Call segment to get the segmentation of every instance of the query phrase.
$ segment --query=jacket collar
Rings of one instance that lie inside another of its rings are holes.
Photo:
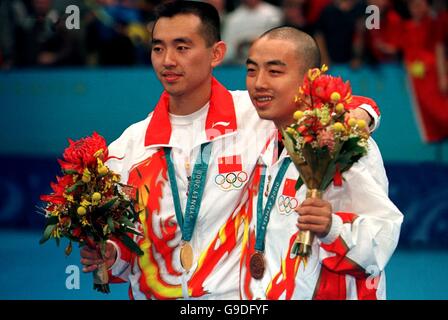
[[[210,104],[204,128],[206,135],[207,141],[211,141],[216,138],[225,134],[232,133],[237,130],[237,124],[234,104],[232,95],[228,90],[213,77],[212,79]],[[168,145],[170,140],[172,128],[169,118],[169,95],[165,90],[161,96],[158,103],[155,108],[154,112],[146,131],[145,140],[145,147],[157,145]]]

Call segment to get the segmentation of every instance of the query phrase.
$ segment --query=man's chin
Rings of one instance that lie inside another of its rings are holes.
[[[258,114],[261,119],[266,120],[274,121],[275,120],[275,116],[274,116],[265,110],[256,109]]]
[[[180,88],[176,88],[172,86],[164,86],[165,91],[171,96],[175,97],[182,96],[185,92],[186,91]]]

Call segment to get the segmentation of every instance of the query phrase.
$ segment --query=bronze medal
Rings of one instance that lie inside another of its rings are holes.
[[[191,268],[193,264],[193,251],[192,247],[189,242],[186,242],[182,244],[180,251],[180,259],[182,267],[183,267],[188,273]]]
[[[259,280],[263,277],[264,272],[265,268],[265,263],[263,255],[261,252],[256,251],[251,257],[249,266],[251,275],[254,279]]]

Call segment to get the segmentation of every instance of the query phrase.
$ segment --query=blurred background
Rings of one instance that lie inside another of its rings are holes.
[[[106,296],[93,291],[91,275],[79,274],[80,283],[73,280],[79,270],[79,251],[75,248],[71,256],[64,257],[65,241],[58,248],[54,242],[38,245],[45,219],[36,211],[41,204],[39,196],[50,192],[49,184],[59,172],[57,161],[67,144],[67,138],[77,139],[97,131],[110,142],[117,138],[129,125],[146,117],[156,104],[162,89],[151,68],[149,56],[153,11],[160,0],[0,0],[0,167],[0,256],[0,299],[127,299],[127,285],[113,285],[111,294]],[[222,19],[222,34],[229,47],[225,63],[215,71],[215,77],[230,89],[245,89],[245,69],[243,64],[250,44],[263,31],[279,25],[293,25],[315,36],[331,72],[349,80],[356,94],[375,98],[382,111],[381,127],[372,135],[381,148],[389,180],[390,197],[404,214],[400,243],[387,268],[388,298],[393,299],[448,299],[448,136],[448,83],[447,79],[448,17],[448,1],[402,0],[209,0],[220,12]],[[70,4],[79,8],[79,29],[70,29],[74,11],[65,11]]]

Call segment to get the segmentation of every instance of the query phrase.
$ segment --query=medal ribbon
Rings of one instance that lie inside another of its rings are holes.
[[[179,225],[182,235],[182,240],[189,242],[191,240],[198,215],[201,204],[209,162],[211,151],[210,141],[201,145],[201,149],[194,166],[191,181],[188,192],[187,202],[185,210],[185,217],[182,213],[174,166],[171,156],[171,148],[165,147],[164,149],[168,170],[168,174],[170,182],[177,221]]]
[[[263,211],[263,196],[265,181],[266,170],[266,166],[263,166],[261,176],[261,180],[259,188],[257,206],[257,216],[256,237],[255,250],[260,252],[264,252],[265,246],[265,240],[268,221],[269,223],[270,214],[275,203],[277,196],[281,183],[290,164],[292,160],[287,156],[283,161],[283,162],[277,174],[275,179],[271,190],[268,196],[266,206]]]

